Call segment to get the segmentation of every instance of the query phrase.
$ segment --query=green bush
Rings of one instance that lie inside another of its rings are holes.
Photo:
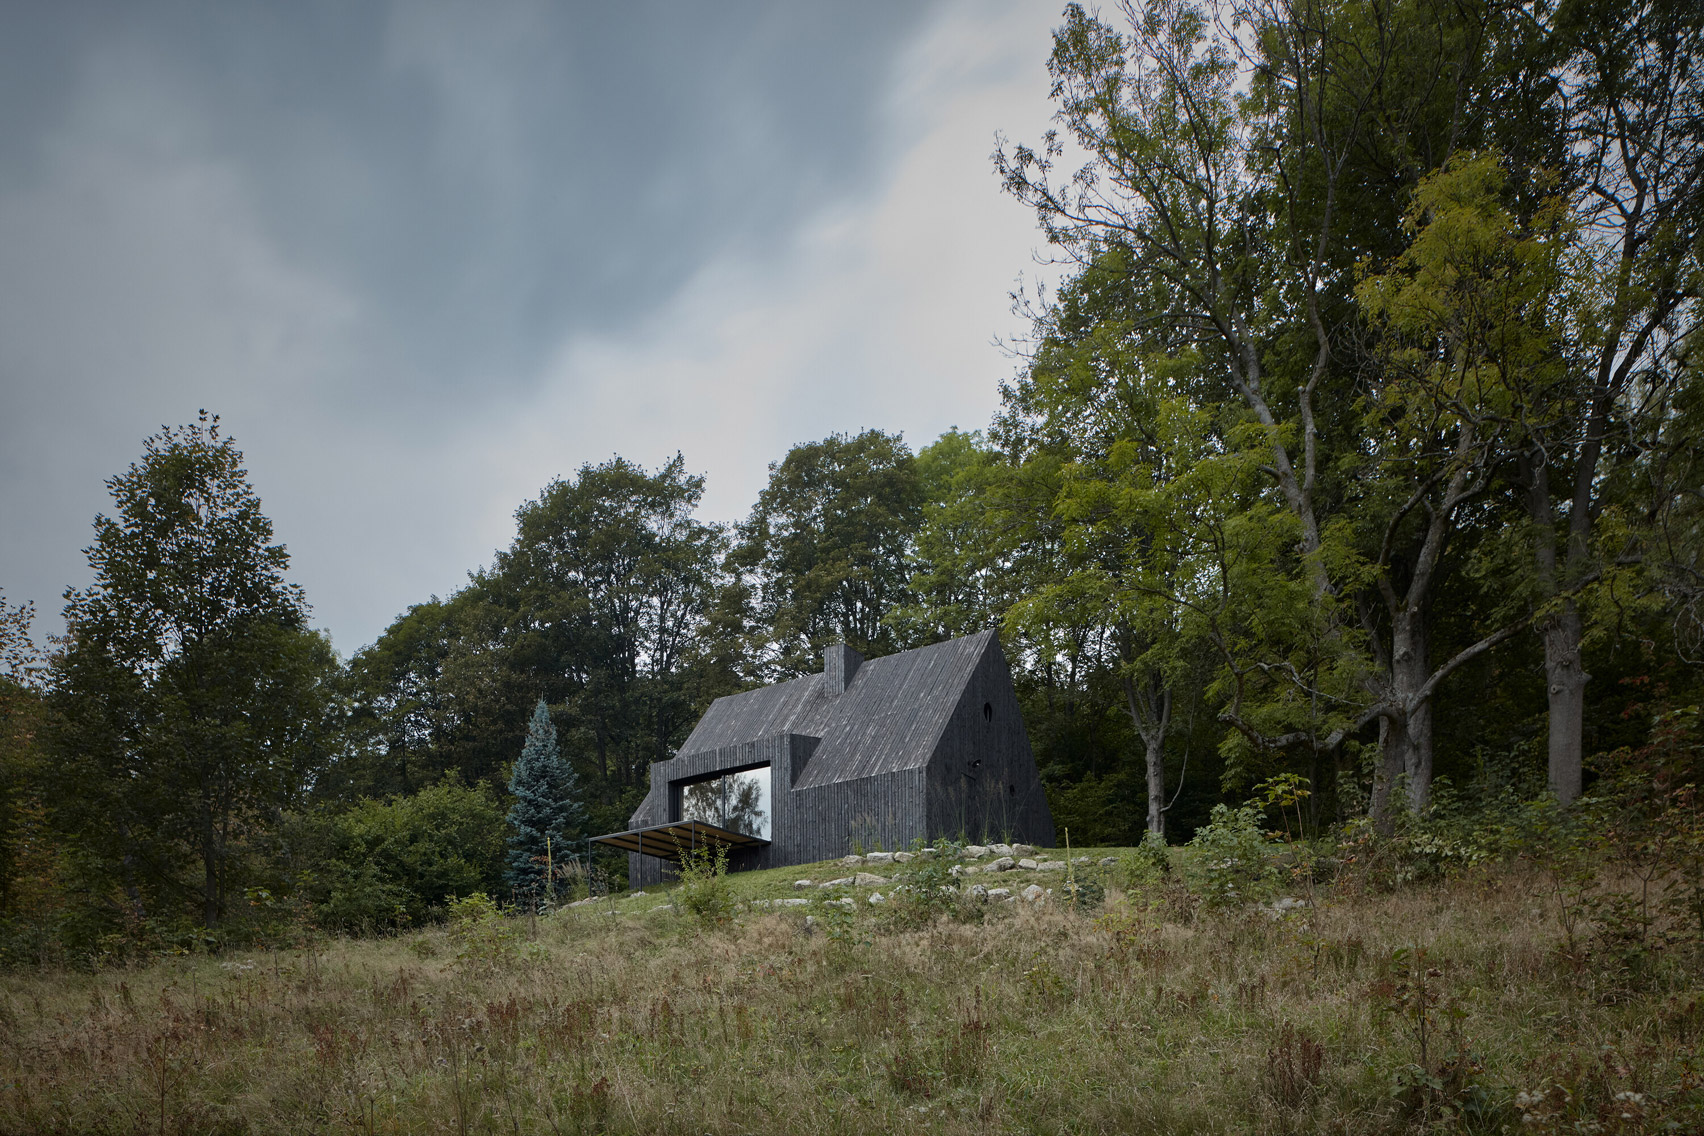
[[[727,864],[727,850],[723,845],[683,850],[678,884],[675,894],[679,905],[700,921],[711,923],[725,922],[733,913],[733,897],[726,878]]]
[[[1103,905],[1105,900],[1105,888],[1095,873],[1076,874],[1059,888],[1061,901],[1073,910],[1084,912],[1096,909]]]
[[[1262,829],[1263,808],[1259,803],[1249,802],[1235,809],[1222,804],[1214,806],[1209,824],[1198,830],[1188,846],[1196,852],[1190,871],[1192,884],[1209,906],[1228,907],[1268,898],[1274,893],[1279,874],[1272,858],[1272,847]]]
[[[1123,885],[1129,890],[1137,891],[1153,887],[1169,881],[1173,874],[1170,850],[1162,834],[1148,831],[1138,846],[1122,856],[1119,867]]]
[[[493,891],[500,883],[504,845],[504,814],[494,791],[484,783],[466,787],[453,772],[440,782],[411,796],[396,796],[383,801],[368,799],[341,811],[316,813],[299,822],[304,850],[313,869],[305,888],[323,925],[346,930],[366,930],[425,922],[440,918],[445,897]]]
[[[928,925],[939,915],[946,914],[961,920],[973,919],[980,915],[982,905],[969,902],[960,892],[957,881],[950,872],[951,863],[957,859],[942,849],[932,856],[918,855],[893,876],[894,886],[887,895],[886,915],[889,923],[897,927],[918,927]],[[919,841],[913,845],[913,853],[920,852],[921,845]]]
[[[495,901],[483,892],[476,892],[464,898],[451,898],[447,904],[450,936],[457,949],[457,963],[476,969],[498,967],[519,957],[520,945],[514,930]]]

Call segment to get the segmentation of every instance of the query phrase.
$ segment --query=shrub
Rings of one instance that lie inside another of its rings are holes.
[[[1141,890],[1166,882],[1173,874],[1169,847],[1161,834],[1148,831],[1136,848],[1124,854],[1119,865],[1125,887],[1131,890]]]
[[[320,812],[299,822],[309,861],[318,861],[306,889],[320,919],[329,926],[351,931],[429,921],[439,916],[445,897],[491,891],[500,880],[505,818],[494,792],[483,782],[469,788],[452,772],[442,781],[411,796],[398,796],[382,801],[368,798],[341,812]]]
[[[1198,853],[1192,866],[1193,883],[1209,905],[1222,907],[1238,905],[1270,897],[1275,889],[1278,873],[1271,856],[1271,847],[1261,827],[1263,809],[1259,804],[1251,802],[1235,809],[1222,804],[1214,806],[1209,824],[1198,830],[1189,846]]]
[[[476,968],[494,967],[518,957],[519,947],[516,936],[497,904],[484,892],[476,892],[464,898],[451,898],[448,903],[449,933],[457,948],[457,962]]]
[[[1080,875],[1074,873],[1060,889],[1061,902],[1078,911],[1089,911],[1100,907],[1105,902],[1105,888],[1098,878],[1090,872]]]
[[[683,850],[678,885],[675,893],[678,904],[698,920],[708,923],[723,923],[731,916],[733,909],[731,890],[726,879],[727,850],[724,845]]]
[[[895,927],[916,927],[928,925],[939,915],[946,914],[962,920],[980,915],[981,905],[969,903],[961,893],[950,871],[951,862],[957,858],[938,852],[932,856],[917,856],[893,876],[895,886],[888,895],[887,921]],[[920,843],[914,847],[913,852],[920,850]]]

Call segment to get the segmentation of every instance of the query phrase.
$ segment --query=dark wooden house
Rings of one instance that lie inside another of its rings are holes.
[[[903,849],[913,841],[957,836],[1052,846],[1055,831],[998,637],[991,631],[867,661],[843,644],[828,648],[823,672],[714,701],[674,759],[652,764],[650,791],[631,819],[631,830],[599,841],[634,850],[636,834],[664,853],[699,821],[710,829],[741,834],[743,840],[728,839],[730,868],[776,867],[837,857],[857,848]],[[660,880],[668,858],[635,852],[630,855],[630,882],[636,886]]]

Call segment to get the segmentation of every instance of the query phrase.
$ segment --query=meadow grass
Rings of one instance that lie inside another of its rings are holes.
[[[1704,1030],[1704,976],[1680,947],[1637,963],[1582,949],[1569,953],[1541,878],[1507,867],[1382,895],[1339,881],[1293,912],[1204,909],[1175,885],[1111,890],[1105,906],[1090,913],[1021,903],[962,904],[931,918],[862,903],[849,918],[750,909],[749,900],[797,895],[790,881],[851,874],[836,863],[729,877],[746,911],[719,924],[684,916],[658,891],[541,917],[388,938],[315,941],[289,950],[174,958],[122,969],[0,975],[0,1131],[8,1133],[783,1133],[1385,1133],[1419,1131],[1704,1132],[1699,1042]]]

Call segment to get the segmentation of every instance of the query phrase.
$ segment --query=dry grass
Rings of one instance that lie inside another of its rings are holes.
[[[0,977],[0,1130],[9,1133],[425,1132],[958,1133],[1248,1133],[1456,1131],[1704,1131],[1697,1047],[1704,1028],[1704,979],[1673,951],[1639,974],[1557,950],[1562,935],[1534,880],[1489,876],[1394,896],[1334,895],[1300,916],[1198,914],[1116,894],[1098,918],[996,903],[979,923],[940,920],[919,930],[890,930],[871,908],[836,942],[795,912],[752,915],[709,929],[631,899],[623,916],[583,909],[521,926],[520,950],[496,965],[461,963],[449,935],[328,943],[311,950],[167,960],[142,969]],[[747,895],[783,890],[798,869],[740,882]]]

